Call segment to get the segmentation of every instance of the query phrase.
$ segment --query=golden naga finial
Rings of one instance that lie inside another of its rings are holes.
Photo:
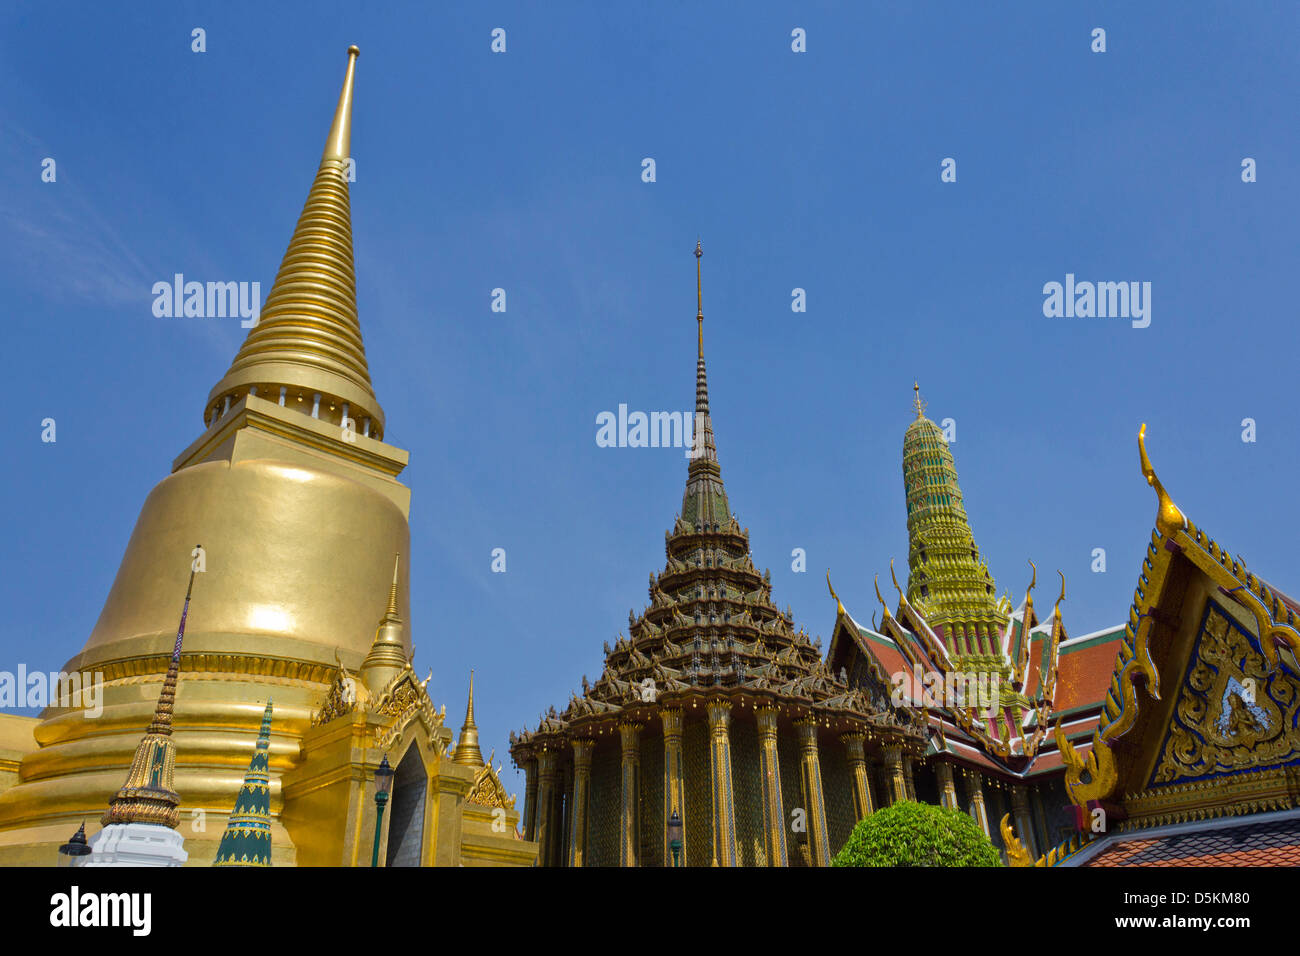
[[[837,616],[841,616],[845,615],[845,609],[841,601],[835,591],[832,585],[829,573],[829,569],[827,569],[826,578],[829,592],[832,598],[836,600],[837,604]]]
[[[1031,582],[1027,588],[1025,601],[1027,611],[1033,608],[1032,590],[1036,587],[1036,567],[1030,559],[1028,562],[1032,570]],[[1028,615],[1025,616],[1027,621]]]
[[[1059,604],[1065,599],[1065,581],[1063,573],[1058,568],[1058,574],[1061,578],[1061,591],[1054,608],[1054,614],[1056,618],[1060,618]]]
[[[876,575],[874,580],[876,596],[882,607],[884,614],[882,621],[882,625],[891,616],[887,605],[879,589],[878,575]],[[892,563],[891,565],[891,574],[892,572]]]
[[[904,597],[902,588],[900,586],[897,580],[894,569],[894,561],[891,557],[890,564],[890,572],[892,581],[901,598]]]
[[[1016,836],[1010,822],[1010,814],[1004,814],[1000,824],[1000,830],[1003,842],[1007,852],[1009,865],[1013,867],[1035,867],[1035,862],[1033,857]]]
[[[913,404],[916,411],[918,419],[922,418],[926,409],[926,404],[919,395],[919,382],[914,380],[914,400]]]
[[[1185,517],[1172,500],[1156,475],[1146,450],[1144,436],[1146,426],[1144,422],[1140,429],[1138,438],[1139,443],[1141,470],[1148,483],[1155,489],[1158,499],[1158,508],[1156,526],[1162,535],[1168,537],[1187,528],[1187,523]]]

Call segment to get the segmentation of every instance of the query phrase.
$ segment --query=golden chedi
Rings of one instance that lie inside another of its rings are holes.
[[[373,772],[388,747],[421,747],[412,772],[440,790],[438,765],[452,738],[410,670],[408,567],[394,555],[409,555],[409,490],[396,479],[408,462],[407,452],[385,442],[385,417],[371,383],[358,316],[347,183],[356,46],[351,48],[340,98],[318,170],[266,304],[224,377],[211,390],[203,413],[204,431],[172,464],[172,472],[148,495],[97,623],[82,650],[64,669],[103,676],[103,714],[93,719],[80,709],[48,707],[13,775],[17,717],[0,728],[8,789],[0,795],[0,863],[46,865],[82,819],[98,819],[122,781],[151,715],[172,648],[176,596],[185,589],[186,558],[196,541],[204,542],[175,701],[175,788],[181,797],[179,825],[191,865],[210,865],[258,738],[266,700],[274,697],[276,718],[269,750],[274,865],[369,863],[374,825]],[[333,776],[313,772],[319,756],[304,740],[316,721],[318,734],[331,727],[325,715],[349,724],[350,749],[330,757]],[[376,685],[365,698],[383,710],[362,718],[353,704],[320,711],[356,673]],[[456,864],[457,842],[433,852],[433,832],[403,837],[426,850],[411,859]],[[467,768],[454,783],[450,814],[475,784]],[[405,724],[418,711],[425,730],[415,735]],[[503,840],[514,836],[513,824],[491,831]],[[524,858],[532,844],[514,841]]]

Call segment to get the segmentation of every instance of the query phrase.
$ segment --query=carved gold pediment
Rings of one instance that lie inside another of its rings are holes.
[[[1208,602],[1191,660],[1181,685],[1172,721],[1149,786],[1195,781],[1218,775],[1268,767],[1300,759],[1300,732],[1296,728],[1300,697],[1300,684],[1283,668],[1270,666],[1254,637],[1235,622],[1213,600]]]

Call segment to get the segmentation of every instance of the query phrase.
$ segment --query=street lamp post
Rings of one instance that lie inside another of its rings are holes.
[[[59,847],[58,867],[67,868],[80,866],[84,857],[92,853],[92,849],[88,845],[83,821],[79,829],[67,843]]]
[[[385,754],[381,763],[375,772],[375,799],[377,812],[372,861],[372,867],[378,866],[382,819],[395,773],[389,764]]]
[[[667,833],[672,856],[672,866],[675,868],[680,866],[680,856],[683,843],[682,839],[683,829],[681,818],[678,811],[675,807],[667,824]]]

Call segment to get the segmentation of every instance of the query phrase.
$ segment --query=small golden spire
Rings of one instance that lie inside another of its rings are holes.
[[[392,581],[390,591],[390,597],[385,620],[390,622],[401,623],[398,611],[398,588],[400,557],[399,553],[395,555],[395,562]]]
[[[697,313],[698,335],[698,357],[703,358],[702,333],[703,316],[702,307],[702,279],[701,272],[702,244],[698,237],[695,252],[697,260]]]
[[[926,409],[926,404],[921,398],[919,392],[919,382],[914,381],[914,400],[913,404],[916,411],[918,419],[922,418]]]
[[[355,64],[360,50],[355,44],[347,48],[349,57],[344,80],[335,114],[321,160],[340,160],[345,161],[350,158],[350,140],[353,91]]]
[[[465,720],[461,729],[460,737],[452,753],[452,761],[458,764],[477,768],[485,765],[479,744],[479,738],[474,716],[473,670],[471,668],[468,700]]]
[[[397,611],[397,592],[399,575],[400,555],[396,555],[393,582],[390,589],[389,601],[384,616],[379,622],[373,642],[358,671],[358,675],[373,697],[378,697],[393,679],[405,670],[408,665],[408,656],[405,649],[403,622]]]
[[[1172,500],[1156,475],[1146,450],[1144,436],[1146,426],[1144,422],[1140,429],[1138,438],[1139,444],[1141,470],[1149,485],[1155,489],[1158,499],[1158,509],[1156,523],[1157,528],[1163,536],[1167,538],[1185,529],[1187,525],[1185,517]]]

